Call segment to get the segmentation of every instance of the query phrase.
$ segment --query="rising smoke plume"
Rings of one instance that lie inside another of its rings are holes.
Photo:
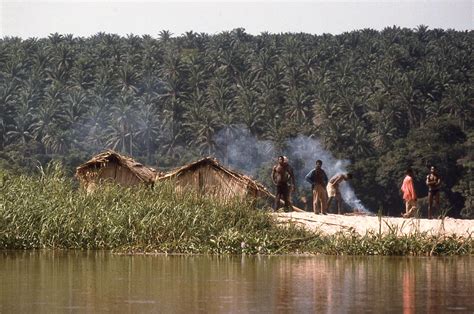
[[[258,169],[265,163],[272,160],[274,157],[274,148],[271,141],[259,140],[250,133],[252,132],[243,126],[230,126],[223,129],[215,136],[215,140],[217,147],[217,156],[221,163],[234,169],[251,176],[255,176]]]
[[[222,130],[216,135],[215,140],[218,147],[218,158],[225,165],[255,177],[257,170],[270,161],[276,161],[276,154],[283,154],[288,156],[290,165],[294,165],[295,173],[298,189],[308,189],[309,185],[305,182],[304,177],[315,165],[315,161],[319,159],[323,161],[323,168],[326,172],[329,178],[337,174],[347,172],[347,166],[351,163],[347,160],[341,160],[337,159],[329,152],[324,149],[319,140],[301,135],[295,138],[289,140],[286,144],[287,148],[285,152],[276,152],[271,141],[259,140],[246,128],[242,126],[232,126]],[[366,212],[370,212],[356,196],[351,186],[350,181],[341,183],[340,189],[343,200],[351,207]]]

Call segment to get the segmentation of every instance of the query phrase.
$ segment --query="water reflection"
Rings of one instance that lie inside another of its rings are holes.
[[[181,312],[286,313],[391,312],[402,313],[468,312],[474,311],[474,301],[472,297],[474,272],[473,257],[438,258],[372,257],[342,257],[326,256],[304,257],[220,257],[198,256],[119,256],[104,252],[2,251],[0,255],[0,276],[2,283],[0,290],[0,312],[95,312],[99,311],[122,312]]]

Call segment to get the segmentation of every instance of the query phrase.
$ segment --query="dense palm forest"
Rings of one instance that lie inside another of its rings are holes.
[[[55,34],[40,39],[0,38],[0,167],[15,172],[31,171],[52,159],[61,159],[71,172],[73,168],[104,148],[112,148],[156,167],[165,168],[183,164],[200,156],[218,155],[224,158],[226,153],[216,143],[216,135],[223,130],[228,134],[243,128],[257,139],[270,142],[278,153],[288,153],[288,140],[301,135],[316,139],[337,158],[350,160],[355,178],[352,183],[358,195],[370,208],[399,216],[401,205],[399,187],[405,167],[412,166],[416,171],[419,197],[427,196],[424,178],[429,164],[436,163],[444,179],[443,198],[449,216],[473,217],[474,163],[474,119],[473,66],[474,32],[434,29],[421,26],[415,29],[392,27],[379,31],[367,29],[335,35],[316,35],[297,33],[248,35],[242,28],[213,35],[190,32],[177,36],[162,30],[157,37],[129,35],[125,37],[102,33],[86,38]]]

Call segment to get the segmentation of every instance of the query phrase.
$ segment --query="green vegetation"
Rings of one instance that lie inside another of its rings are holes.
[[[352,159],[357,177],[355,184],[358,193],[371,208],[399,209],[398,184],[405,166],[414,165],[422,182],[426,163],[436,162],[447,180],[445,191],[455,215],[472,216],[472,143],[473,107],[472,70],[473,32],[445,31],[421,26],[414,30],[392,27],[382,31],[362,30],[339,35],[279,34],[248,35],[241,28],[213,36],[189,32],[174,39],[168,31],[161,32],[159,38],[129,36],[125,38],[101,33],[89,38],[76,38],[54,34],[44,39],[3,38],[0,42],[0,153],[4,167],[32,170],[38,159],[42,164],[51,159],[62,159],[72,167],[104,147],[109,147],[161,166],[175,166],[201,155],[218,154],[214,136],[220,129],[242,124],[259,138],[270,140],[282,151],[286,140],[299,134],[318,137],[339,158]],[[368,191],[385,191],[385,199],[374,199]]]
[[[0,167],[25,172],[54,159],[63,160],[70,174],[74,167],[104,148],[112,148],[151,165],[162,167],[177,166],[203,155],[215,155],[225,161],[227,150],[217,148],[215,135],[225,128],[229,137],[237,126],[244,126],[257,138],[271,141],[279,153],[291,155],[285,141],[299,135],[317,137],[338,159],[350,159],[355,177],[353,183],[357,194],[370,209],[385,208],[387,214],[398,215],[402,204],[398,191],[404,168],[410,164],[416,169],[420,198],[428,193],[423,183],[428,163],[436,163],[444,179],[443,198],[451,216],[473,217],[473,157],[472,140],[474,135],[473,70],[474,32],[434,29],[421,26],[415,29],[389,27],[379,32],[367,29],[336,35],[325,34],[320,36],[298,33],[248,35],[242,28],[213,35],[189,32],[175,38],[167,31],[160,32],[159,37],[120,36],[101,33],[85,38],[54,34],[47,38],[23,40],[11,37],[0,39]]]
[[[119,252],[149,252],[235,254],[287,254],[291,253],[373,255],[458,255],[474,253],[474,242],[472,238],[440,237],[418,234],[407,236],[396,236],[396,230],[387,235],[369,234],[362,236],[351,233],[343,233],[332,236],[324,236],[291,226],[280,226],[267,211],[254,208],[251,203],[236,201],[224,206],[212,200],[189,194],[176,195],[170,185],[157,185],[154,190],[144,188],[126,189],[111,185],[89,196],[75,189],[72,182],[56,164],[52,164],[38,176],[15,175],[4,173],[0,176],[0,249],[28,249],[39,248],[62,249],[112,249]]]

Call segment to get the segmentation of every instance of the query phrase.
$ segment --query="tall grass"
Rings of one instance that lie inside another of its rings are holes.
[[[257,253],[270,254],[280,249],[288,238],[307,236],[307,232],[294,228],[289,229],[277,227],[271,216],[261,210],[256,210],[250,202],[235,201],[223,206],[209,198],[203,198],[193,194],[175,194],[170,184],[160,184],[151,189],[141,187],[133,188],[123,188],[113,185],[106,185],[98,192],[88,195],[75,188],[72,180],[64,176],[60,167],[53,165],[37,176],[14,176],[2,174],[0,180],[0,249],[38,248],[111,249],[185,253]]]
[[[366,255],[416,255],[473,254],[473,239],[449,238],[438,238],[422,234],[400,237],[394,232],[388,235],[372,234],[361,236],[354,233],[342,233],[332,236],[324,236],[295,227],[279,225],[268,212],[254,207],[251,202],[236,201],[223,205],[210,198],[205,198],[192,194],[176,194],[170,184],[158,184],[154,189],[142,188],[123,188],[113,185],[106,185],[98,192],[88,195],[78,190],[73,180],[65,176],[59,164],[51,164],[48,168],[34,176],[18,176],[0,173],[0,249],[58,248],[63,249],[112,249],[123,252],[206,253],[215,254],[272,254],[305,253]]]

